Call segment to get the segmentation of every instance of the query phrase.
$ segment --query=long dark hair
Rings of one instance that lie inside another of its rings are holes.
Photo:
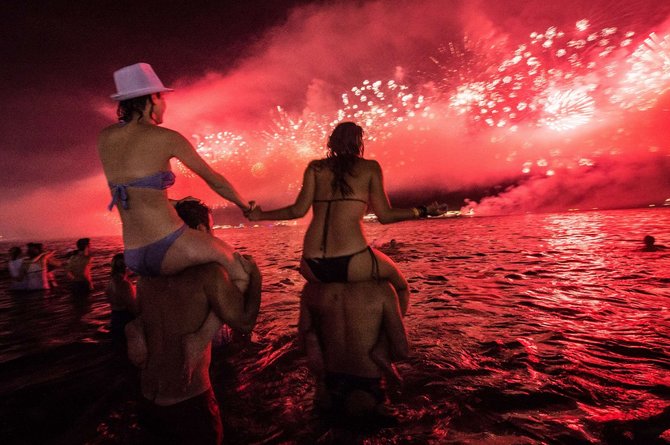
[[[353,170],[355,163],[358,158],[363,156],[364,151],[363,134],[363,128],[352,122],[342,122],[336,126],[329,138],[327,145],[329,150],[327,156],[327,164],[334,175],[331,185],[333,192],[340,191],[344,197],[353,193],[353,188],[346,182],[345,175],[353,175]]]
[[[153,112],[154,103],[150,95],[146,95],[121,101],[120,101],[117,108],[117,116],[120,122],[128,123],[133,120],[133,116],[135,113],[139,114],[139,122],[144,118],[144,110],[148,101],[152,104],[149,113],[149,117]],[[161,93],[156,93],[159,98]]]

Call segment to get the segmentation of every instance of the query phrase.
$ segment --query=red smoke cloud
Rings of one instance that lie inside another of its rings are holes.
[[[599,86],[595,111],[586,125],[559,133],[524,121],[517,131],[482,125],[476,110],[463,113],[454,112],[453,97],[457,87],[498,75],[499,55],[509,55],[529,38],[530,31],[544,32],[550,25],[560,29],[574,28],[576,20],[589,19],[593,30],[617,26],[621,35],[629,28],[637,33],[630,46],[612,53],[609,60],[622,62],[651,30],[661,34],[669,28],[661,23],[668,9],[654,1],[624,2],[575,2],[553,6],[534,0],[509,8],[507,2],[446,2],[442,0],[405,1],[341,2],[331,5],[309,6],[295,9],[285,23],[268,31],[232,66],[223,66],[200,78],[162,79],[177,90],[169,95],[165,126],[178,130],[196,144],[209,135],[227,142],[225,131],[238,138],[235,143],[210,150],[210,162],[236,185],[243,195],[268,207],[289,202],[296,196],[302,172],[309,159],[323,155],[327,133],[345,106],[343,96],[366,109],[366,103],[351,88],[358,88],[377,102],[382,101],[364,88],[364,81],[382,81],[380,88],[389,96],[389,80],[408,87],[407,106],[419,106],[414,117],[371,119],[367,129],[366,156],[378,159],[383,167],[390,192],[424,188],[450,192],[513,182],[519,185],[473,206],[479,214],[566,210],[570,208],[612,207],[655,204],[670,197],[667,175],[668,143],[666,102],[655,103],[648,111],[625,110],[604,100],[605,85],[615,85],[620,77],[608,77],[605,68],[583,78]],[[108,196],[104,180],[98,176],[64,189],[47,190],[0,204],[2,215],[15,215],[0,225],[2,235],[21,237],[41,231],[62,236],[90,233],[90,228],[117,234],[121,230],[104,214]],[[182,177],[170,194],[203,196],[209,203],[222,203],[199,179]],[[460,49],[466,39],[478,53],[467,59],[442,51],[455,41]],[[112,122],[114,115],[111,102],[98,102],[94,106]],[[76,226],[58,216],[77,213]],[[432,62],[441,54],[448,54],[440,69]],[[27,201],[40,210],[24,210]],[[471,72],[458,64],[471,63]],[[215,61],[218,54],[205,55]],[[530,81],[523,88],[536,87]]]

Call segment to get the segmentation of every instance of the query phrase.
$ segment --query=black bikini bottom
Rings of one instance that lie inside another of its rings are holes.
[[[348,255],[335,257],[313,258],[307,258],[303,257],[302,260],[309,268],[313,274],[319,281],[324,283],[343,282],[348,282],[348,267],[351,259],[355,256],[367,250],[371,256],[373,265],[372,278],[379,279],[379,268],[376,256],[369,246],[359,251]]]

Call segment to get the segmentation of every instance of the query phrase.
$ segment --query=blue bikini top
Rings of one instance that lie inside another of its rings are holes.
[[[160,171],[154,174],[133,180],[127,183],[121,184],[108,183],[112,193],[112,200],[108,206],[108,210],[111,210],[119,201],[124,209],[128,209],[128,199],[127,188],[129,187],[146,188],[160,190],[166,189],[173,185],[175,181],[175,174],[171,171]]]

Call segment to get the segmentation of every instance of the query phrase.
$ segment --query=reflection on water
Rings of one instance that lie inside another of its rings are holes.
[[[643,235],[654,234],[660,244],[670,244],[670,210],[653,209],[408,222],[390,226],[365,225],[370,240],[380,246],[394,238],[398,242],[390,253],[412,285],[412,301],[406,322],[413,349],[412,357],[399,367],[406,381],[402,393],[392,395],[400,416],[400,427],[359,434],[328,428],[312,412],[313,382],[295,345],[299,292],[304,282],[297,272],[303,228],[292,226],[221,231],[218,235],[257,258],[264,275],[264,300],[251,345],[217,349],[211,373],[222,408],[228,443],[497,443],[655,443],[670,426],[670,251],[641,253]],[[110,257],[120,249],[118,238],[94,240],[96,289],[87,302],[74,302],[63,287],[48,295],[12,295],[3,288],[0,298],[1,397],[9,396],[2,430],[20,432],[19,416],[8,413],[18,406],[39,413],[79,393],[90,394],[82,403],[97,407],[91,415],[64,403],[70,415],[58,431],[97,443],[121,443],[138,436],[131,383],[110,372],[114,359],[108,353],[108,309],[102,297]],[[50,245],[65,253],[73,240]],[[55,390],[66,382],[69,393]],[[50,396],[43,402],[37,387]],[[111,376],[114,385],[102,383]]]

